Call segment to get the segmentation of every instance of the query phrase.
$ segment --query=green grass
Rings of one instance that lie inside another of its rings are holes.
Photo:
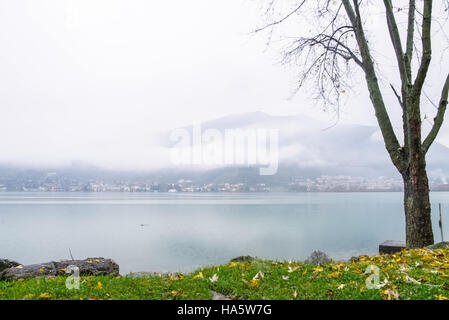
[[[234,299],[262,299],[279,300],[303,299],[326,300],[337,299],[341,300],[412,299],[439,299],[444,300],[449,298],[449,249],[428,250],[421,249],[406,251],[393,255],[361,256],[359,261],[350,263],[333,262],[320,266],[298,262],[256,260],[204,268],[187,275],[180,274],[137,278],[123,276],[81,277],[80,290],[68,290],[65,285],[66,277],[29,279],[10,282],[0,282],[0,300],[22,299],[73,299],[77,300],[100,299],[111,300],[120,299],[131,300],[150,299],[162,300],[169,299],[212,299],[212,290]],[[384,287],[371,289],[367,287],[366,280],[371,274],[365,272],[370,264],[380,268],[379,282]],[[254,281],[255,274],[259,274],[258,278]],[[212,281],[215,274],[217,281]]]

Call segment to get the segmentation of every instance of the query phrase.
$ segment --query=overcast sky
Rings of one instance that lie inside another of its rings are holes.
[[[80,161],[109,166],[145,167],[155,155],[156,149],[149,148],[154,132],[164,131],[196,121],[214,119],[228,114],[261,111],[274,115],[308,114],[331,123],[334,116],[323,112],[306,93],[300,92],[294,99],[288,100],[294,88],[296,70],[278,64],[279,54],[275,46],[266,48],[266,35],[250,36],[250,32],[263,21],[259,1],[239,0],[172,0],[166,1],[128,0],[0,0],[0,163],[47,165],[68,164],[72,161]],[[342,108],[342,122],[376,124],[364,85],[356,88]],[[379,51],[390,50],[382,24],[374,21],[372,25],[382,44]],[[437,62],[435,80],[443,78],[448,66]],[[449,128],[445,125],[440,141],[449,145]],[[427,89],[431,92],[442,91],[437,80]],[[388,92],[387,99],[393,103],[392,94]],[[398,118],[398,110],[392,110],[394,117]],[[390,56],[384,54],[383,59],[391,60]],[[380,22],[384,17],[379,14]]]

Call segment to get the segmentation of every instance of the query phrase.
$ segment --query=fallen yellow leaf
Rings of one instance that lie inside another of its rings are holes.
[[[42,293],[39,295],[39,299],[47,299],[51,298],[51,295],[50,294],[45,292],[46,293]]]
[[[251,281],[250,279],[251,286],[254,287],[259,287],[259,281],[257,280],[252,279]]]
[[[292,273],[298,270],[299,268],[299,266],[295,266],[295,267],[288,266],[288,272],[291,273]]]
[[[328,277],[334,278],[338,278],[341,274],[341,272],[334,272],[329,274],[328,273]]]
[[[174,274],[170,276],[170,280],[171,280],[175,281],[184,279],[184,276],[181,274]]]
[[[178,297],[182,296],[184,292],[183,290],[179,290],[179,291],[174,290],[170,293],[174,296],[172,297]]]
[[[342,263],[332,266],[332,269],[335,270],[340,270],[340,268],[345,266],[345,264]]]
[[[323,272],[324,268],[323,270],[323,267],[319,266],[315,268],[313,268],[314,273],[318,273]]]
[[[399,298],[399,294],[396,290],[390,289],[388,289],[381,292],[385,295],[386,295],[386,299],[389,300],[398,300]]]
[[[217,282],[219,277],[217,276],[219,275],[215,274],[210,278],[209,277],[210,282]]]

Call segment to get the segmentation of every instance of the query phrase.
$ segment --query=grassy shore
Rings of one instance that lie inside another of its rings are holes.
[[[358,261],[345,263],[333,262],[322,265],[305,264],[301,262],[258,260],[247,262],[231,262],[226,265],[207,267],[188,274],[157,275],[137,278],[128,276],[110,277],[106,276],[98,277],[89,276],[80,278],[80,290],[68,290],[65,285],[66,277],[32,279],[9,282],[0,282],[0,300],[23,299],[74,299],[78,300],[101,299],[211,299],[214,291],[232,299],[280,299],[284,300],[297,299],[312,299],[367,300],[384,299],[388,300],[401,299],[424,299],[449,300],[449,248],[433,250],[427,249],[411,250],[392,255],[360,256]],[[379,277],[376,283],[376,268],[371,266],[379,267]]]

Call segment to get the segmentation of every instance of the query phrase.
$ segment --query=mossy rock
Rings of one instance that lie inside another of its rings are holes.
[[[430,249],[437,249],[448,248],[449,246],[449,242],[442,242],[435,244],[427,247]]]
[[[256,259],[250,256],[240,256],[230,260],[232,262],[250,262]]]
[[[0,259],[0,272],[6,269],[18,266],[21,265],[18,262],[12,261],[5,259]]]

